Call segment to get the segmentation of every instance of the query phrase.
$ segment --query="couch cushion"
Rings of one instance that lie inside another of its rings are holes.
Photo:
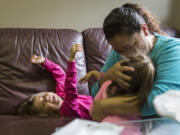
[[[86,56],[86,60],[87,70],[88,72],[92,70],[97,70],[99,71],[102,67],[104,65],[105,61],[111,50],[111,46],[110,46],[105,38],[102,28],[89,28],[91,29],[87,29],[82,32],[84,45],[84,48]],[[92,85],[95,81],[96,80],[91,80],[90,82],[89,80],[89,87],[90,89]]]
[[[161,29],[169,36],[173,37],[180,38],[180,31],[177,29],[173,27],[165,26],[166,25],[162,26],[161,25]]]
[[[66,70],[66,65],[70,52],[72,45],[76,43],[82,43],[82,34],[74,30],[62,29],[22,29],[24,28],[15,29],[2,28],[0,31],[0,92],[0,114],[11,114],[15,113],[16,108],[24,99],[33,94],[38,92],[47,91],[55,91],[55,82],[50,73],[45,71],[40,65],[34,65],[29,62],[30,57],[34,54],[42,55],[55,62],[62,66],[63,69]],[[86,67],[84,53],[79,53],[76,55],[77,61],[78,79],[86,74]],[[81,85],[78,84],[78,89],[80,94],[88,94],[88,88],[87,84]]]

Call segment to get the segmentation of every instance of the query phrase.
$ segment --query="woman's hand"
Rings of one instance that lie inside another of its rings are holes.
[[[84,77],[79,80],[79,82],[80,84],[88,82],[91,78],[100,79],[102,75],[102,73],[98,71],[94,70],[93,70],[89,72],[84,76]]]
[[[128,59],[123,59],[125,60],[122,60],[113,65],[104,75],[103,79],[100,82],[100,87],[105,81],[110,80],[116,82],[118,85],[124,89],[128,89],[130,86],[131,85],[127,82],[131,81],[131,77],[126,75],[122,72],[127,71],[133,72],[134,70],[134,68],[126,66],[122,66],[122,64],[129,61]]]
[[[30,59],[30,62],[34,64],[41,64],[45,62],[45,58],[42,56],[33,55]]]
[[[74,61],[76,52],[80,51],[81,53],[82,49],[82,45],[78,44],[76,44],[72,46],[70,54],[69,61]]]
[[[94,120],[99,122],[103,120],[107,115],[108,114],[104,111],[103,106],[103,102],[102,101],[104,100],[97,100],[93,102],[94,106],[93,110],[90,112],[91,118]]]

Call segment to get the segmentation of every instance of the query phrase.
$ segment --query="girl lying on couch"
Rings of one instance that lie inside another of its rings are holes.
[[[65,73],[61,67],[53,62],[42,56],[39,56],[33,55],[30,60],[32,64],[40,64],[48,71],[52,74],[56,82],[56,93],[50,92],[41,92],[33,95],[23,102],[20,106],[18,110],[18,114],[23,115],[47,116],[58,116],[73,117],[77,117],[86,119],[90,119],[89,110],[90,105],[92,102],[92,98],[91,96],[83,95],[78,95],[77,88],[77,72],[76,67],[75,56],[76,52],[81,51],[82,51],[82,46],[78,44],[76,44],[72,46],[68,63],[67,64],[67,71],[65,75]]]

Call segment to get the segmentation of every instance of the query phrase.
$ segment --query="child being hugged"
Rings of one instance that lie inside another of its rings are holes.
[[[137,55],[129,57],[128,58],[128,59],[123,60],[119,63],[120,62],[116,63],[121,65],[118,66],[120,66],[124,69],[123,73],[131,77],[131,80],[129,81],[129,85],[128,89],[122,88],[124,87],[119,87],[114,81],[108,80],[103,83],[99,91],[95,97],[93,102],[90,107],[90,114],[95,113],[94,110],[94,104],[99,103],[98,100],[99,101],[104,100],[107,98],[115,97],[118,98],[121,103],[121,106],[118,102],[119,108],[121,108],[121,112],[119,111],[118,110],[118,114],[122,114],[120,115],[110,114],[106,113],[106,110],[101,111],[100,114],[98,111],[98,118],[96,118],[92,117],[92,119],[103,122],[110,122],[119,125],[124,127],[123,131],[120,133],[123,135],[140,135],[140,124],[135,125],[130,121],[135,120],[139,120],[141,115],[141,110],[144,105],[148,106],[148,97],[152,89],[153,84],[155,76],[155,68],[151,60],[148,56],[141,54],[137,54]],[[129,104],[138,110],[139,114],[134,114],[130,113],[132,110],[132,108],[127,108],[126,104],[124,104],[124,101],[129,101],[128,104]],[[104,105],[105,104],[109,106],[110,110],[112,105],[113,106],[117,104],[117,102],[100,102],[100,104]],[[124,70],[127,68],[127,67],[131,67],[135,70],[133,72]],[[128,125],[126,122],[129,121]],[[124,121],[125,123],[123,124]]]
[[[19,106],[18,110],[18,114],[21,115],[25,115],[46,116],[59,116],[72,117],[76,117],[86,119],[91,119],[89,112],[90,105],[92,102],[92,98],[91,96],[83,95],[78,95],[77,88],[77,71],[76,67],[75,56],[76,52],[81,51],[82,51],[82,46],[78,44],[76,44],[72,46],[68,63],[67,64],[67,71],[65,75],[65,73],[61,67],[53,62],[42,56],[39,56],[33,55],[30,60],[32,64],[40,64],[48,71],[52,74],[56,82],[56,93],[50,92],[41,92],[33,95],[26,100]]]
[[[105,110],[100,114],[99,118],[92,118],[98,121],[118,122],[122,121],[135,120],[140,119],[141,111],[141,110],[144,105],[148,106],[148,97],[152,89],[153,84],[155,76],[155,69],[154,65],[149,57],[144,54],[140,53],[130,57],[121,61],[121,63],[116,63],[119,64],[122,68],[126,69],[126,67],[131,67],[135,70],[133,71],[128,71],[124,70],[123,73],[131,77],[131,80],[128,82],[129,84],[128,90],[122,87],[118,87],[120,86],[114,82],[110,80],[108,80],[102,84],[102,85],[99,91],[95,97],[93,102],[90,108],[90,114],[94,113],[94,104],[96,104],[96,101],[100,101],[102,99],[114,97],[121,99],[118,101],[122,101],[122,106],[118,106],[123,109],[118,113],[123,115],[119,115],[107,114]],[[122,108],[127,108],[123,103],[123,101],[129,100],[127,99],[131,99],[132,100],[128,103],[132,105],[130,106],[135,106],[136,108],[139,112],[139,114],[129,115],[132,110],[129,107],[127,112]],[[107,104],[111,107],[112,106],[117,102],[113,102],[112,104],[108,102]]]

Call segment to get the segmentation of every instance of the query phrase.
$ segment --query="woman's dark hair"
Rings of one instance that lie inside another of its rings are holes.
[[[132,35],[136,32],[139,32],[141,29],[141,25],[142,23],[146,23],[148,27],[150,33],[152,34],[155,32],[162,35],[165,35],[165,33],[160,29],[159,22],[150,12],[140,5],[139,4],[135,4],[127,3],[120,7],[113,9],[108,15],[105,19],[103,24],[103,28],[105,35],[106,39],[112,38],[114,35],[119,34],[127,35],[131,36]]]
[[[148,105],[148,97],[152,89],[153,84],[155,76],[155,68],[151,60],[148,56],[140,54],[134,56],[128,57],[129,61],[125,63],[124,63],[121,65],[132,67],[134,68],[134,72],[123,72],[126,74],[132,77],[132,79],[130,82],[130,88],[127,90],[124,89],[120,87],[114,82],[108,87],[106,92],[109,98],[110,97],[123,95],[132,94],[137,95],[139,99],[139,106],[141,109],[144,105],[144,104]],[[112,89],[115,85],[117,88],[117,90],[112,92]]]

